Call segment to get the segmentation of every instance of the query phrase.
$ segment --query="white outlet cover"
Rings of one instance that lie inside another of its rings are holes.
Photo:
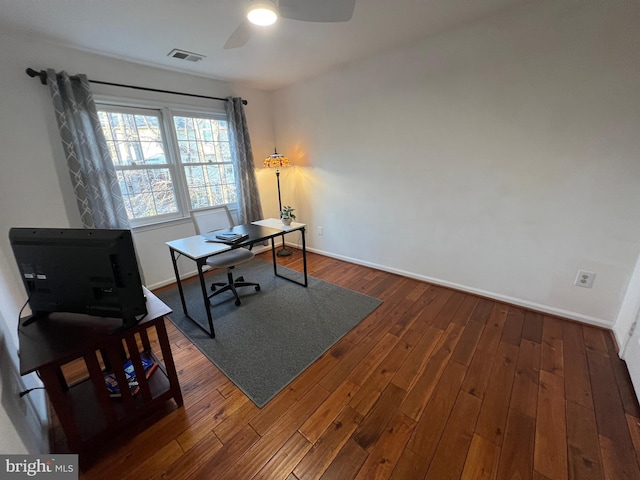
[[[578,270],[574,283],[577,286],[585,288],[592,288],[596,273],[594,272],[583,270]]]

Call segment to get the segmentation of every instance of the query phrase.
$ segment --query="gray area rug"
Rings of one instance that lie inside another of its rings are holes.
[[[246,281],[259,282],[262,289],[257,293],[252,286],[239,289],[242,305],[236,307],[231,292],[226,292],[212,299],[212,312],[216,338],[211,338],[183,314],[177,287],[157,296],[174,310],[169,318],[205,355],[259,407],[263,406],[365,317],[381,304],[380,300],[310,277],[308,289],[274,275],[272,263],[255,258],[252,262],[236,267],[234,276],[244,276]],[[189,314],[205,327],[207,323],[199,281],[183,283]],[[214,281],[226,281],[226,272],[205,275],[207,287]],[[279,266],[278,273],[302,281],[302,274]]]

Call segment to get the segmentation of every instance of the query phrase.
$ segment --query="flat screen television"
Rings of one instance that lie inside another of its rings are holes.
[[[145,299],[134,246],[130,230],[120,229],[25,228],[11,228],[9,232],[10,243],[27,293],[32,316],[23,322],[23,326],[55,312],[78,313],[101,317],[122,318],[124,329],[137,324],[147,313]]]

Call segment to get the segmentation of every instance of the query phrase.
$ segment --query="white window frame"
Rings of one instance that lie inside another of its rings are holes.
[[[159,115],[162,126],[163,140],[167,161],[163,166],[169,169],[172,178],[178,210],[176,213],[158,215],[139,219],[129,219],[132,228],[155,225],[190,218],[191,202],[185,172],[185,165],[181,160],[177,137],[173,121],[173,116],[187,116],[207,118],[228,121],[224,109],[209,108],[205,109],[183,104],[153,102],[95,95],[96,110],[129,113],[140,113],[151,112]],[[227,203],[228,208],[234,212],[237,208],[237,203]],[[232,158],[232,165],[237,176],[237,162]],[[119,170],[141,168],[133,166],[131,167],[115,167]],[[153,168],[151,165],[143,168]]]

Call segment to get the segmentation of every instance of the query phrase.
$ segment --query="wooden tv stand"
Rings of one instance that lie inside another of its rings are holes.
[[[133,424],[141,416],[161,406],[172,398],[178,406],[184,405],[163,317],[172,311],[153,294],[145,289],[148,314],[136,325],[121,331],[116,330],[122,323],[122,319],[95,317],[77,314],[52,314],[29,325],[19,327],[20,364],[21,376],[37,371],[46,389],[48,396],[67,438],[68,445],[72,452],[81,454],[90,453],[90,447],[99,445],[120,429]],[[139,391],[134,395],[130,394],[123,367],[128,358],[133,362],[139,382]],[[112,398],[105,385],[104,374],[107,370],[116,374],[122,397]],[[140,355],[157,361],[159,366],[147,379],[143,372]],[[151,349],[157,337],[158,346]],[[71,383],[70,378],[75,376],[80,377]],[[76,375],[68,375],[71,369]]]

